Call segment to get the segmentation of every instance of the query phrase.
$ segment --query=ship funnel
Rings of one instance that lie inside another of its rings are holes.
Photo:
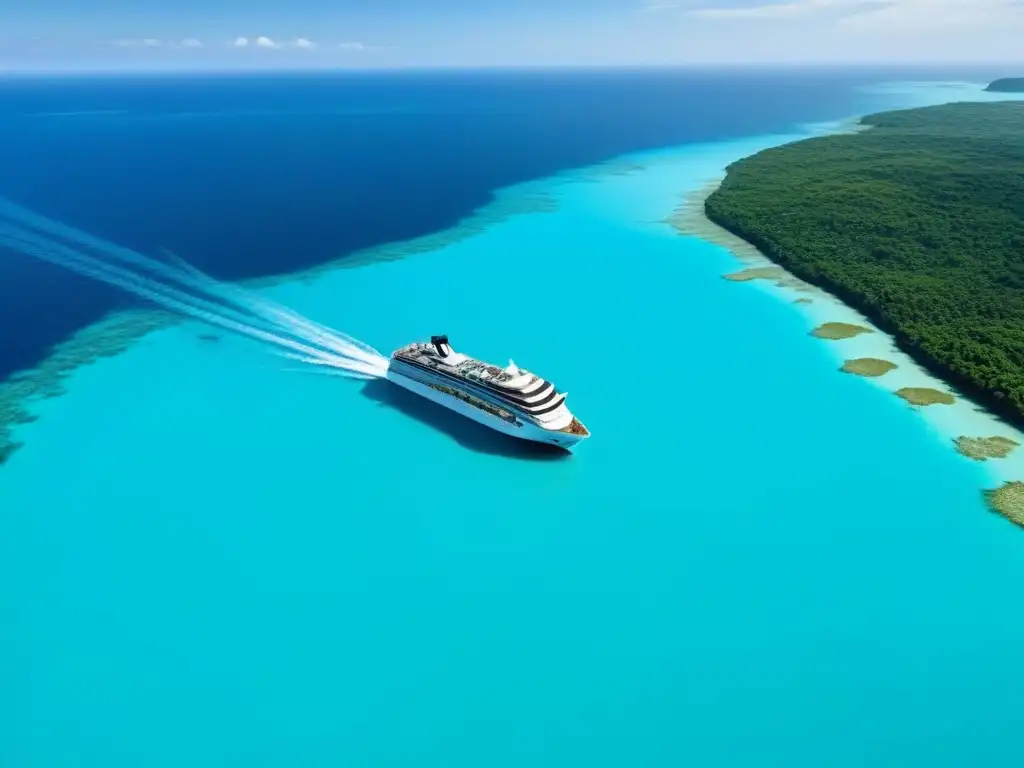
[[[515,364],[513,360],[510,359],[509,364],[506,370],[510,375],[515,376],[521,375],[518,368]]]
[[[443,358],[448,357],[452,352],[447,335],[436,335],[431,337],[431,343],[435,348],[439,356]]]

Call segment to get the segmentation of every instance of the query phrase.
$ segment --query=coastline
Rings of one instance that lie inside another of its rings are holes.
[[[982,492],[988,508],[1024,528],[1024,515],[1011,507],[1019,505],[1017,490],[1024,479],[1024,451],[1016,450],[1024,441],[1024,431],[984,403],[970,387],[944,377],[912,354],[912,350],[886,328],[884,322],[851,305],[824,286],[808,282],[771,259],[752,242],[712,220],[706,213],[705,202],[721,185],[728,171],[724,170],[717,178],[683,196],[682,202],[665,221],[681,235],[698,238],[728,250],[739,263],[737,270],[721,276],[733,283],[750,283],[795,306],[810,324],[809,333],[825,343],[843,375],[855,375],[885,392],[901,398],[924,419],[948,447],[970,462],[982,463],[988,486]],[[832,334],[829,325],[862,329],[856,332]],[[852,132],[846,120],[833,134]],[[857,131],[872,128],[858,121]]]

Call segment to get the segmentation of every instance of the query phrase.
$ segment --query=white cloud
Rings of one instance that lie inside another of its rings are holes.
[[[294,50],[311,51],[319,49],[320,45],[309,38],[299,37],[283,42],[268,36],[262,35],[254,38],[240,37],[235,39],[231,46],[237,48],[243,48],[254,47],[265,50]]]
[[[925,32],[941,28],[958,28],[999,27],[1010,28],[1024,25],[1024,5],[1018,0],[894,0],[884,6],[873,9],[869,12],[842,20],[844,29],[877,32]]]
[[[281,42],[269,36],[260,36],[253,38],[239,36],[229,43],[229,47],[240,49],[255,47],[266,50],[290,50],[311,51],[320,50],[321,45],[313,40],[305,37],[298,37],[286,42]],[[360,52],[369,51],[387,50],[388,46],[371,45],[356,41],[337,43],[337,49]],[[202,42],[193,38],[181,42],[180,47],[197,48],[202,47]]]
[[[128,49],[167,49],[171,50],[188,49],[198,49],[204,47],[202,41],[196,38],[185,38],[179,41],[162,41],[156,38],[146,38],[136,39],[130,38],[113,41],[115,46]],[[240,38],[232,44],[241,48],[247,43],[241,42],[245,38]]]
[[[856,12],[876,9],[880,6],[888,6],[896,2],[884,0],[794,0],[787,2],[725,8],[714,8],[708,7],[692,9],[687,14],[695,17],[713,19],[782,19],[813,15],[817,13],[834,10]]]
[[[688,10],[686,15],[706,19],[745,20],[752,19],[789,19],[826,15],[839,16],[841,25],[850,29],[889,31],[924,30],[938,27],[973,26],[987,26],[1024,21],[1024,4],[1019,0],[789,0],[784,2],[766,3],[726,8],[702,7]]]
[[[396,46],[392,45],[370,44],[357,41],[341,42],[336,46],[341,50],[361,53],[374,54],[381,52],[392,51],[396,50]]]
[[[114,45],[123,48],[158,48],[162,46],[161,40],[153,38],[145,38],[143,39],[121,39],[114,41]]]

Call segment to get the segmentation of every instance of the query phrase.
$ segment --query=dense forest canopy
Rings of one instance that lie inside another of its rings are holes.
[[[802,278],[830,290],[895,336],[900,346],[932,370],[1018,425],[1024,425],[1024,103],[1018,102],[953,104],[872,115],[861,120],[872,129],[857,133],[814,138],[759,153],[732,165],[721,188],[708,198],[705,209],[711,219],[759,247],[768,256]]]
[[[1003,78],[992,82],[986,89],[987,91],[996,92],[1024,93],[1024,78]]]

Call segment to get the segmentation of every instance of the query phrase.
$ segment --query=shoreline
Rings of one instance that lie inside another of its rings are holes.
[[[1024,487],[1024,451],[1016,450],[1024,441],[1024,432],[1013,417],[1004,417],[976,392],[974,387],[944,376],[926,361],[913,354],[913,348],[891,331],[883,320],[849,302],[825,285],[810,282],[767,256],[755,243],[708,217],[704,202],[721,186],[728,172],[726,168],[713,180],[684,194],[678,207],[663,221],[682,236],[695,237],[725,249],[739,262],[738,269],[721,277],[736,284],[751,283],[794,306],[815,326],[809,333],[826,343],[845,375],[855,375],[871,385],[902,399],[944,438],[944,443],[962,458],[983,465],[989,485],[981,490],[987,508],[1024,528],[1024,515],[1019,510],[1018,488]],[[857,128],[842,125],[832,135],[872,129],[858,121]],[[830,326],[844,326],[858,331],[836,333]],[[1000,502],[1003,498],[1012,500],[1014,508]],[[985,446],[999,446],[987,451]]]
[[[716,225],[755,248],[769,263],[786,273],[787,277],[818,289],[843,305],[856,311],[881,332],[890,338],[899,351],[914,361],[916,365],[928,372],[931,377],[949,387],[957,390],[977,405],[988,411],[997,421],[1017,430],[1024,429],[1024,421],[1020,414],[1011,409],[1002,407],[997,396],[976,386],[973,382],[947,369],[926,357],[918,355],[913,343],[904,337],[882,316],[870,307],[861,305],[852,297],[844,296],[847,292],[839,285],[823,280],[821,284],[812,283],[773,260],[751,242],[716,221]]]

